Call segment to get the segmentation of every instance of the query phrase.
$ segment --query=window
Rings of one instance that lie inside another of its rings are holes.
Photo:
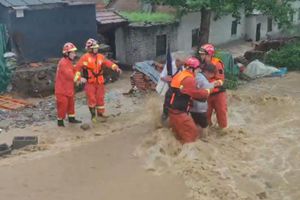
[[[237,28],[238,22],[239,21],[236,20],[232,21],[231,32],[231,34],[232,36],[237,34]]]
[[[272,31],[272,25],[273,23],[272,18],[269,17],[267,23],[267,31],[270,32]]]
[[[165,55],[166,53],[166,49],[167,43],[166,45],[167,40],[167,36],[165,34],[163,35],[157,35],[156,38],[156,56],[158,56]]]
[[[192,47],[198,46],[199,44],[199,28],[195,29],[193,29],[192,32]]]

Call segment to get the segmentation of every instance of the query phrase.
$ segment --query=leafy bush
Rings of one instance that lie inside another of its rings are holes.
[[[276,67],[287,67],[289,71],[296,70],[300,70],[300,43],[298,42],[299,43],[289,44],[288,44],[284,46],[279,50],[277,51],[273,50],[267,53],[265,60],[265,63]]]
[[[126,18],[131,22],[147,22],[160,23],[164,23],[171,22],[175,21],[175,16],[171,15],[172,14],[162,13],[156,13],[138,12],[120,12],[120,14]]]

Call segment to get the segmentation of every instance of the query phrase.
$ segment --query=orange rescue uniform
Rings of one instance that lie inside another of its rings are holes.
[[[85,53],[80,59],[76,65],[76,71],[81,72],[82,72],[83,76],[83,77],[87,79],[87,81],[85,85],[85,90],[87,98],[88,105],[91,109],[96,107],[98,114],[103,114],[105,110],[104,103],[105,90],[104,85],[103,68],[106,67],[113,69],[117,68],[117,65],[105,58],[105,56],[99,53],[95,54],[91,53]]]
[[[192,118],[188,113],[191,101],[192,98],[199,99],[206,99],[209,94],[209,90],[201,89],[196,88],[196,82],[194,77],[194,73],[186,70],[180,72],[173,77],[169,90],[166,97],[169,103],[168,105],[169,109],[169,120],[170,126],[175,133],[176,138],[183,144],[193,142],[198,138],[199,134],[197,127]]]
[[[211,121],[213,111],[215,110],[218,123],[219,127],[222,128],[226,128],[227,126],[227,100],[225,88],[224,89],[223,85],[225,78],[224,65],[222,61],[217,58],[213,57],[211,61],[212,64],[216,66],[216,72],[214,77],[209,80],[210,82],[219,81],[220,81],[221,85],[221,86],[214,88],[214,89],[208,98],[208,106],[207,117],[209,124],[212,124],[212,119]]]
[[[74,76],[75,74],[74,67],[71,60],[68,58],[63,57],[59,62],[57,68],[55,84],[55,92],[57,108],[57,115],[58,120],[62,120],[65,119],[67,113],[69,117],[75,117],[74,94]]]

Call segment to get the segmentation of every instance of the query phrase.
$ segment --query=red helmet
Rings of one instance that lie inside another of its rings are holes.
[[[64,44],[62,52],[63,54],[68,53],[74,51],[78,50],[77,49],[76,46],[72,43],[70,42],[68,42]]]
[[[188,67],[190,67],[194,69],[198,68],[200,64],[200,62],[197,58],[193,57],[189,57],[185,62],[185,66]]]
[[[98,42],[94,39],[91,38],[87,40],[85,47],[86,49],[90,49],[99,48],[99,46]]]
[[[204,53],[208,55],[213,56],[215,53],[215,49],[213,45],[211,44],[206,44],[202,45],[199,51],[200,55],[202,53]]]

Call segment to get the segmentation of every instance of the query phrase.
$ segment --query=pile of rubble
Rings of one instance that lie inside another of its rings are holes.
[[[44,99],[37,104],[23,109],[21,110],[0,110],[0,129],[4,130],[8,130],[10,128],[24,128],[28,125],[37,125],[35,126],[41,125],[45,122],[51,120],[55,120],[56,118],[56,113],[55,102],[54,97],[50,97]]]
[[[293,43],[297,41],[299,41],[300,37],[299,36],[296,36],[292,37],[283,37],[265,40],[264,40],[258,44],[255,44],[255,48],[252,50],[245,52],[244,56],[238,57],[234,59],[239,63],[244,64],[242,65],[246,66],[251,62],[257,59],[257,60],[264,61],[266,53],[270,51],[271,50],[277,50],[281,47],[289,43]]]

